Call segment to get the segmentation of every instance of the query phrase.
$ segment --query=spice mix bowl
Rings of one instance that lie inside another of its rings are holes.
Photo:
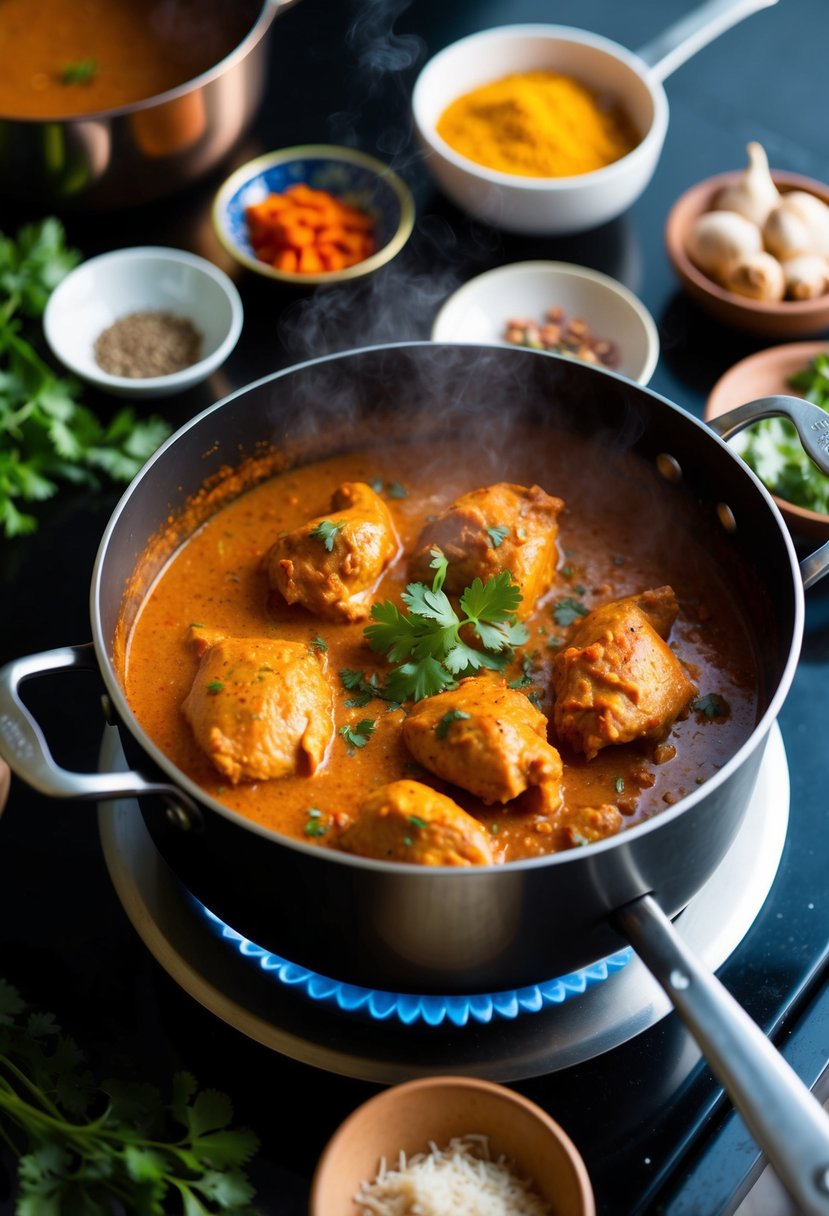
[[[147,398],[174,395],[204,380],[224,362],[237,344],[243,321],[243,308],[239,293],[227,275],[209,261],[188,252],[168,247],[134,247],[108,253],[82,263],[61,282],[50,298],[44,316],[44,334],[54,355],[75,375],[102,390],[120,397]]]

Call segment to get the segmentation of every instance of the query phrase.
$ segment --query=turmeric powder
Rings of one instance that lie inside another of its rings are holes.
[[[639,143],[639,137],[627,114],[617,105],[605,105],[589,88],[570,76],[539,70],[512,74],[460,96],[442,113],[437,125],[438,134],[458,153],[488,168],[510,174],[537,177],[562,177],[584,174],[606,166],[628,153]]]

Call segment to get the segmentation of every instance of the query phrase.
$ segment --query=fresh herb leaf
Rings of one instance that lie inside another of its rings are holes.
[[[376,720],[362,719],[356,726],[344,725],[339,728],[338,733],[345,740],[349,747],[359,749],[365,747],[375,730]]]
[[[508,536],[510,531],[509,527],[501,525],[488,528],[486,530],[493,548],[497,549]]]
[[[400,483],[395,481],[391,483],[387,486],[387,493],[390,498],[400,500],[408,497],[408,492],[404,486]]]
[[[312,837],[321,837],[328,831],[330,824],[324,820],[322,811],[317,808],[311,807],[307,813],[307,819],[303,829],[305,835]]]
[[[503,670],[512,657],[513,647],[526,641],[529,635],[525,626],[516,620],[514,614],[521,600],[520,588],[513,583],[511,574],[506,570],[484,583],[476,578],[460,597],[460,617],[442,588],[449,563],[439,549],[432,552],[431,566],[436,571],[431,588],[423,583],[410,583],[401,597],[408,611],[401,611],[391,600],[374,604],[371,611],[373,622],[365,628],[364,634],[371,647],[399,665],[386,676],[384,688],[386,696],[396,701],[418,700],[455,686],[457,680],[481,669]],[[483,649],[475,648],[463,639],[460,631],[467,628],[480,640]]]
[[[375,698],[381,698],[385,695],[379,685],[379,678],[374,672],[367,679],[364,672],[350,669],[343,669],[339,672],[340,680],[345,688],[355,694],[351,697],[345,700],[344,704],[350,708],[362,708]]]
[[[328,646],[325,640],[318,634],[311,639],[310,645],[315,649],[323,653],[327,652]]]
[[[98,69],[97,61],[93,58],[86,58],[81,60],[66,63],[61,70],[60,77],[61,83],[65,85],[89,83],[97,75]]]
[[[623,777],[620,775],[616,777],[614,785],[615,785],[615,790],[617,794],[623,793],[625,786]]]
[[[587,615],[588,609],[581,601],[570,597],[561,597],[553,607],[552,614],[556,624],[562,627],[567,627],[580,617]]]
[[[468,720],[470,715],[463,711],[456,709],[446,712],[435,727],[435,734],[438,739],[445,739],[452,722],[462,720]]]
[[[312,529],[309,534],[312,538],[317,539],[322,541],[327,552],[333,551],[334,544],[337,534],[343,529],[345,525],[344,521],[337,521],[323,520]]]
[[[208,683],[206,687],[208,692],[212,695],[216,695],[224,689],[225,685],[222,681],[215,680]]]
[[[411,815],[406,818],[411,825],[420,829],[424,829],[428,827],[428,822],[419,816]]]
[[[152,1215],[174,1210],[200,1216],[223,1212],[252,1216],[254,1191],[243,1170],[260,1145],[255,1135],[248,1130],[230,1128],[234,1110],[226,1094],[200,1088],[188,1072],[174,1075],[170,1100],[166,1104],[152,1085],[112,1079],[97,1086],[75,1042],[63,1035],[53,1016],[30,1011],[13,987],[0,979],[0,1138],[18,1159],[18,1191],[15,1210],[23,1216],[56,1216],[60,1213],[100,1213],[121,1210]]]
[[[691,709],[702,718],[712,720],[716,718],[725,718],[729,715],[730,709],[725,699],[715,694],[707,694],[692,702]]]

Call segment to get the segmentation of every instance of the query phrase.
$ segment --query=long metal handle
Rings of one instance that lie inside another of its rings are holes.
[[[827,1216],[829,1212],[829,1116],[752,1019],[708,969],[693,955],[653,898],[646,894],[614,914],[617,924],[666,992],[754,1137],[763,1150],[803,1216]]]
[[[649,67],[649,76],[656,81],[662,81],[696,53],[740,21],[758,11],[775,4],[778,0],[709,0],[688,14],[638,50],[637,54]]]
[[[820,407],[803,399],[780,394],[761,398],[747,403],[709,420],[709,424],[723,439],[728,440],[753,423],[769,417],[785,417],[794,425],[806,453],[824,474],[829,475],[829,413]],[[800,567],[804,588],[808,589],[829,573],[829,541],[800,562]]]
[[[156,794],[198,818],[199,813],[189,796],[173,785],[148,781],[139,772],[80,773],[62,768],[54,760],[40,726],[19,697],[18,688],[25,679],[68,670],[98,671],[97,657],[91,644],[61,648],[13,660],[0,670],[0,753],[15,773],[43,795],[61,799],[102,800]]]

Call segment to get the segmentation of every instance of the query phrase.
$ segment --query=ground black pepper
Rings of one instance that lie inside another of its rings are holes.
[[[100,334],[95,343],[94,352],[97,363],[108,374],[131,378],[146,378],[168,375],[189,367],[201,358],[202,336],[189,319],[164,311],[135,312],[119,319]]]

